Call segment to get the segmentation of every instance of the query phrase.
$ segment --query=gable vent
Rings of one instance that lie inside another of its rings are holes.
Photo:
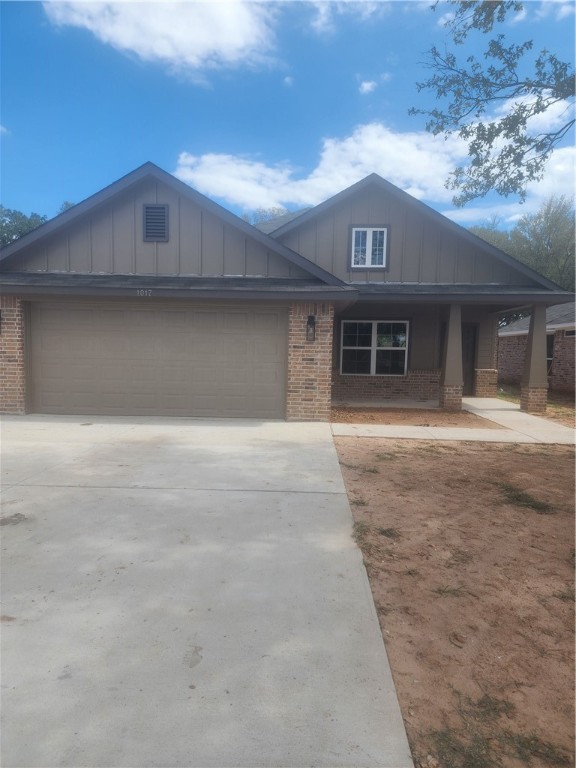
[[[168,241],[168,205],[156,205],[146,204],[144,207],[144,241],[153,242],[164,242]]]

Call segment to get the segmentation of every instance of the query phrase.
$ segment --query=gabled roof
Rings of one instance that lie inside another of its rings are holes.
[[[337,286],[345,285],[340,279],[269,236],[152,163],[147,162],[135,170],[83,201],[72,207],[0,250],[0,263],[13,258],[23,250],[46,237],[57,233],[84,215],[147,179],[153,179],[170,187],[179,194],[188,198],[225,222],[258,242],[270,250],[328,285]]]
[[[371,188],[376,188],[381,190],[404,206],[411,208],[429,219],[435,224],[442,227],[470,243],[490,256],[499,260],[549,290],[564,292],[562,288],[519,261],[418,200],[375,173],[368,176],[320,204],[283,224],[272,232],[271,236],[277,239],[331,210],[333,207],[349,200],[359,193]]]
[[[573,301],[572,303],[562,304],[551,306],[546,309],[546,329],[550,332],[566,328],[571,329],[576,328],[576,305]],[[499,336],[507,336],[528,334],[529,329],[530,317],[526,317],[509,324],[499,331]]]

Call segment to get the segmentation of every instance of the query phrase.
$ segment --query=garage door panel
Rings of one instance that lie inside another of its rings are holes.
[[[286,368],[287,312],[283,309],[255,310],[225,306],[205,309],[192,306],[180,307],[119,308],[108,304],[64,307],[42,302],[32,305],[31,404],[33,410],[50,413],[225,416],[280,418],[284,417]]]

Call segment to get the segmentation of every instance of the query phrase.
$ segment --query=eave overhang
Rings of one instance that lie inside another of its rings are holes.
[[[5,273],[0,283],[0,295],[15,295],[27,298],[40,298],[44,296],[56,296],[104,298],[172,298],[185,299],[287,301],[303,300],[312,301],[353,302],[357,295],[356,288],[347,285],[335,286],[316,281],[289,279],[227,277],[219,278],[171,277],[124,275],[91,275],[40,273]]]
[[[399,284],[389,283],[385,284],[369,284],[357,285],[359,302],[404,302],[433,303],[490,304],[502,306],[502,311],[509,308],[517,308],[534,304],[543,304],[547,306],[574,301],[574,294],[559,289],[549,290],[539,286],[511,286],[495,284],[414,284],[405,283]]]

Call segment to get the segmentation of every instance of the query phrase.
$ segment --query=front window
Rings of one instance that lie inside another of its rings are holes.
[[[407,367],[408,327],[408,321],[342,321],[341,363],[341,374],[378,375],[405,375]]]
[[[352,233],[352,258],[351,263],[352,267],[386,267],[387,229],[383,228],[353,228]]]

